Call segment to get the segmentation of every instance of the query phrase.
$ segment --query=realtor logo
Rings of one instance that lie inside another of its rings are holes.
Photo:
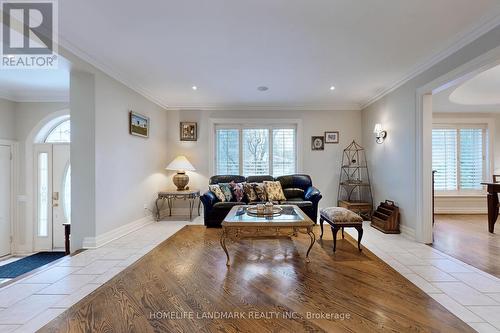
[[[25,69],[56,68],[58,59],[57,52],[57,5],[56,0],[25,1],[15,0],[10,0],[6,1],[1,1],[1,5],[3,14],[2,37],[2,51],[1,68],[6,69]]]

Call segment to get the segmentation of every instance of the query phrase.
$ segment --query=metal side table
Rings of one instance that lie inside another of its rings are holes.
[[[158,196],[155,204],[156,206],[156,221],[159,221],[161,217],[159,202],[162,201],[167,201],[169,212],[169,216],[173,215],[172,214],[173,200],[187,200],[189,203],[189,217],[191,221],[193,213],[193,210],[197,200],[198,202],[198,217],[200,214],[200,209],[201,201],[199,200],[200,196],[200,190],[194,189],[189,189],[180,191],[176,190],[170,190],[158,192]]]

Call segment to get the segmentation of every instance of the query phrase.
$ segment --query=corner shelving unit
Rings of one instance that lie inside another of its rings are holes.
[[[373,199],[371,189],[371,185],[365,151],[363,147],[353,141],[343,152],[341,171],[338,194],[338,206],[346,208],[360,215],[366,220],[371,220],[371,216],[373,211]]]

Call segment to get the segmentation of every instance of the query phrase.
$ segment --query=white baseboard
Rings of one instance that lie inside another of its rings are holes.
[[[401,234],[402,236],[411,240],[415,240],[416,238],[415,228],[414,230],[413,228],[403,225],[404,224],[400,224],[400,228]]]
[[[153,217],[150,215],[114,229],[107,232],[96,237],[86,237],[83,239],[83,243],[82,247],[85,249],[92,249],[100,247],[112,241],[124,236],[145,226],[153,222]]]

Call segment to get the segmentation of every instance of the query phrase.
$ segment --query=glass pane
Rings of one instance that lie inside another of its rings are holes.
[[[433,129],[432,134],[432,164],[433,170],[437,171],[435,178],[435,187],[436,191],[444,191],[457,190],[457,129]]]
[[[39,153],[38,158],[38,236],[43,237],[48,237],[48,215],[49,209],[48,174],[48,153]]]
[[[69,165],[66,171],[66,173],[64,177],[63,190],[64,191],[63,196],[63,205],[64,215],[67,222],[71,222],[71,165]]]
[[[70,120],[67,120],[58,125],[50,132],[45,141],[47,143],[69,143],[71,140],[70,136],[71,136]]]
[[[483,130],[470,128],[471,129],[460,129],[460,188],[467,190],[481,190],[482,188],[481,183],[483,179]]]
[[[218,129],[216,132],[216,145],[217,153],[216,160],[216,174],[221,175],[237,175],[240,173],[239,168],[239,129]]]
[[[243,152],[243,176],[260,175],[267,175],[270,173],[269,168],[269,129],[243,129],[243,136],[242,146]]]
[[[296,147],[295,129],[273,129],[273,176],[276,177],[284,175],[288,175],[296,173]]]

